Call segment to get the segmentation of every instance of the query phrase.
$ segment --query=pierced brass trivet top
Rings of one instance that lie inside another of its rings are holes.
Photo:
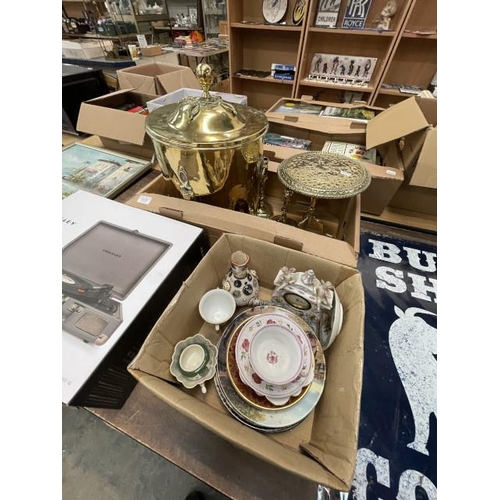
[[[289,189],[300,194],[316,198],[339,199],[352,197],[366,190],[371,181],[371,177],[367,170],[361,162],[339,154],[319,152],[305,152],[290,157],[281,162],[278,168],[277,174],[282,183]]]

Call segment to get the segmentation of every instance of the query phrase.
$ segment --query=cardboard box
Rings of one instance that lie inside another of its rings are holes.
[[[316,244],[321,245],[326,241],[335,240],[347,244],[349,254],[356,259],[359,252],[361,201],[359,195],[349,200],[318,200],[316,207],[316,216],[323,222],[326,233],[336,237],[320,235],[270,220],[239,212],[229,209],[231,188],[240,184],[240,175],[245,170],[236,164],[232,166],[228,180],[223,189],[211,195],[203,197],[203,202],[185,201],[180,203],[182,197],[171,180],[168,180],[161,174],[142,189],[141,193],[149,196],[157,194],[162,196],[159,202],[162,206],[172,210],[171,217],[176,211],[183,220],[196,223],[197,214],[201,214],[211,206],[217,208],[213,218],[220,218],[223,225],[226,220],[234,221],[237,217],[240,221],[236,226],[240,230],[244,230],[246,225],[256,231],[261,227],[271,224],[273,234],[284,236],[296,241],[304,239],[303,233],[317,236]],[[276,173],[276,165],[270,162],[269,167],[268,179],[265,190],[265,201],[270,204],[274,215],[280,215],[283,203],[284,189]],[[287,216],[297,222],[302,219],[310,204],[310,199],[295,193],[288,207]],[[293,235],[288,230],[299,231]],[[340,225],[341,232],[336,236]],[[148,209],[143,203],[142,208]],[[183,218],[190,214],[189,218]]]
[[[378,149],[383,165],[376,165],[366,161],[361,161],[372,177],[370,185],[361,195],[361,211],[378,215],[382,213],[404,181],[404,170],[401,158],[396,147],[383,145]],[[285,122],[274,117],[269,117],[269,132],[302,139],[311,140],[311,151],[321,151],[326,141],[338,141],[364,145],[366,140],[366,131],[355,126],[352,130],[344,125],[351,120],[325,118],[320,124],[318,121],[309,123],[307,128],[300,127],[297,123]],[[264,144],[264,155],[279,163],[283,160],[303,151],[297,149]]]
[[[334,128],[336,134],[343,134],[350,135],[358,133],[363,134],[366,130],[366,123],[361,121],[351,120],[344,118],[336,118],[305,114],[286,113],[278,112],[279,108],[288,102],[302,103],[306,103],[324,106],[332,106],[349,109],[362,108],[371,110],[377,113],[383,112],[383,108],[368,106],[364,103],[347,104],[303,99],[281,98],[270,108],[265,113],[268,118],[276,122],[287,123],[294,124],[297,128],[311,129],[320,131],[325,129]]]
[[[158,96],[166,94],[182,88],[186,88],[201,89],[200,85],[193,71],[189,67],[162,63],[151,63],[117,70],[118,85],[120,89],[134,89],[138,92]]]
[[[357,267],[357,255],[349,243],[302,230],[289,225],[212,205],[181,199],[172,182],[160,175],[127,201],[128,205],[192,224],[203,228],[207,234],[211,246],[225,233],[241,234],[280,245],[285,247],[310,253],[329,259],[335,258],[337,262],[353,267]]]
[[[104,57],[104,50],[112,51],[113,46],[112,42],[108,40],[93,41],[89,40],[72,41],[67,40],[62,40],[62,58],[87,59],[91,59]]]
[[[437,188],[437,99],[424,98],[415,96],[404,100],[388,108],[370,121],[366,144],[368,148],[397,141],[400,147],[403,163],[410,185],[431,188]]]
[[[62,402],[67,405],[109,408],[121,408],[137,381],[127,372],[127,367],[156,321],[183,282],[196,266],[208,248],[203,230],[192,225],[158,216],[84,191],[79,191],[62,200]]]
[[[143,157],[151,157],[154,151],[153,144],[145,129],[146,115],[124,111],[117,108],[127,103],[132,102],[145,107],[148,101],[154,99],[154,95],[141,93],[134,90],[121,90],[83,102],[80,108],[77,125],[77,130],[88,134],[100,136],[104,147]]]
[[[215,243],[185,283],[157,322],[135,358],[129,366],[129,372],[142,384],[163,401],[189,418],[237,446],[269,463],[312,481],[340,491],[348,491],[351,487],[356,461],[363,370],[364,296],[361,274],[356,269],[301,251],[294,250],[243,235],[224,234]],[[199,331],[216,344],[220,336],[212,326],[203,322],[198,311],[199,300],[206,291],[218,287],[227,271],[230,254],[237,250],[243,250],[250,255],[251,265],[259,277],[261,298],[268,297],[273,287],[273,281],[280,267],[284,265],[298,269],[313,269],[317,276],[333,282],[344,308],[344,318],[342,330],[330,348],[325,351],[326,363],[326,383],[318,404],[310,415],[299,425],[288,431],[275,434],[263,434],[241,423],[230,415],[220,400],[213,379],[206,383],[207,393],[203,394],[199,389],[187,390],[177,384],[168,370],[174,346],[179,341]],[[335,258],[336,240],[330,240],[325,246],[332,244],[331,260]]]
[[[147,57],[155,56],[163,54],[162,53],[162,49],[160,45],[148,45],[148,46],[140,48],[141,55]]]
[[[178,102],[182,99],[188,97],[201,97],[203,94],[202,90],[186,88],[184,88],[172,92],[162,96],[158,97],[147,103],[148,108],[150,112],[165,105]],[[212,96],[218,96],[223,100],[232,103],[246,105],[248,100],[246,96],[242,95],[213,91],[209,91]]]

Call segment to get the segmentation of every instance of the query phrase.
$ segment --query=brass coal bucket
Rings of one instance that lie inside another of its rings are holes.
[[[157,158],[164,176],[172,181],[185,199],[192,199],[212,194],[220,190],[224,185],[228,177],[233,158],[239,150],[248,164],[255,163],[261,157],[263,149],[262,139],[268,128],[268,119],[262,111],[244,105],[229,103],[217,96],[213,96],[208,92],[214,80],[211,66],[207,64],[199,64],[196,71],[203,93],[201,97],[186,97],[177,103],[173,103],[154,110],[146,119],[146,132],[152,138]]]

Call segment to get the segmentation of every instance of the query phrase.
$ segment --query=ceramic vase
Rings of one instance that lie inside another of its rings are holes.
[[[258,298],[259,288],[258,277],[255,270],[249,269],[250,258],[248,254],[242,251],[237,251],[231,254],[230,263],[230,268],[222,281],[222,287],[233,295],[237,306],[245,306],[252,305]]]

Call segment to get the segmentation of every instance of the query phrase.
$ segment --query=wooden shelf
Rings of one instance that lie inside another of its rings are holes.
[[[373,29],[366,29],[360,30],[337,28],[330,28],[312,27],[307,30],[311,33],[322,33],[330,35],[350,35],[373,36],[394,37],[397,33],[394,31],[384,31]]]
[[[263,82],[277,84],[293,85],[295,81],[286,80],[282,80],[276,79],[271,76],[265,77],[264,78],[260,77],[255,77],[244,75],[234,75],[233,78],[236,79],[250,80],[258,82]]]
[[[340,84],[330,83],[319,81],[304,79],[300,80],[300,85],[307,86],[326,88],[339,89],[350,91],[373,92],[375,87],[372,85],[365,86],[349,85],[344,85]]]
[[[243,29],[256,30],[284,31],[292,31],[299,32],[303,29],[299,26],[289,25],[280,25],[258,24],[253,24],[238,22],[233,22],[229,24],[231,28]]]

